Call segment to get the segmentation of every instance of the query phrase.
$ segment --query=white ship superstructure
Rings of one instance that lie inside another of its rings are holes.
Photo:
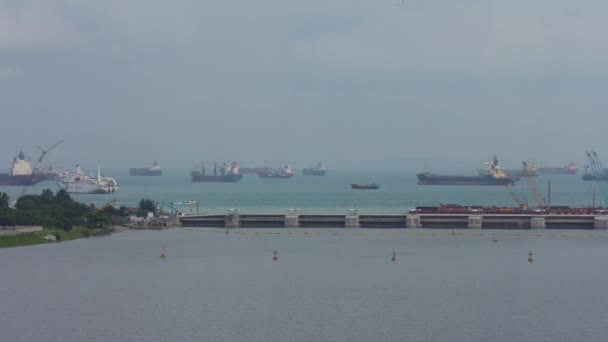
[[[119,188],[115,179],[113,178],[102,176],[99,167],[98,170],[97,177],[88,176],[83,172],[81,167],[77,164],[75,173],[66,172],[58,182],[59,187],[69,193],[94,194],[107,194],[116,192]]]

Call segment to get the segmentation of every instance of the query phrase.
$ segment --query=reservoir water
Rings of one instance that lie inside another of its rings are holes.
[[[223,229],[177,229],[162,231],[129,231],[108,236],[51,244],[0,250],[2,277],[0,284],[0,341],[410,341],[605,341],[608,322],[608,276],[605,265],[608,255],[605,233],[600,231],[461,231],[453,237],[450,230],[312,229],[257,229],[234,231],[227,235]],[[526,261],[530,248],[534,254],[534,263]],[[274,248],[278,251],[279,261],[271,261]],[[390,261],[393,249],[397,252],[397,262]],[[159,258],[161,248],[167,252],[167,259]]]

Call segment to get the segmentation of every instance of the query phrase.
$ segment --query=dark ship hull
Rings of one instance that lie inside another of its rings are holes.
[[[507,176],[512,178],[531,177],[537,177],[538,175],[537,171],[533,171],[513,170],[504,170],[504,172]],[[484,170],[478,170],[478,175],[481,176],[486,176],[486,171]]]
[[[323,176],[327,173],[326,172],[325,170],[320,170],[308,168],[304,168],[306,169],[303,169],[303,175],[310,176]]]
[[[586,174],[582,176],[582,180],[587,181],[608,181],[608,175],[602,177],[602,176],[599,177],[594,175],[588,174]]]
[[[243,178],[243,174],[237,174],[215,175],[205,175],[200,172],[191,172],[191,181],[194,182],[237,182]]]
[[[439,175],[428,173],[421,173],[417,175],[419,185],[482,185],[486,186],[493,185],[511,185],[521,179],[516,177],[497,178],[490,175],[478,176],[461,176]]]
[[[375,190],[380,188],[380,186],[376,184],[351,184],[351,189],[371,189]]]
[[[161,176],[162,174],[162,170],[152,170],[145,168],[130,168],[130,176]]]
[[[32,185],[40,182],[46,179],[37,175],[31,176],[33,175],[24,175],[14,176],[7,173],[2,173],[0,176],[0,186],[19,186]]]

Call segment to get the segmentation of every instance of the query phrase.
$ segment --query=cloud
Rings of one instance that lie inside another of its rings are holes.
[[[346,31],[329,32],[313,40],[303,42],[296,47],[295,54],[301,61],[316,63],[330,68],[377,72],[424,71],[443,72],[447,71],[514,72],[534,72],[573,67],[583,69],[604,68],[604,62],[608,55],[608,44],[603,36],[608,26],[603,15],[608,9],[608,3],[596,1],[571,4],[564,1],[534,1],[513,0],[508,2],[498,1],[435,2],[417,6],[415,1],[405,1],[403,6],[377,6],[376,10],[361,18],[359,24]]]

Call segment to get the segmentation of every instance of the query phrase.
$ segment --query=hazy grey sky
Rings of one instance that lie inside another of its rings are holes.
[[[78,162],[89,167],[130,167],[157,159],[166,167],[188,167],[201,161],[240,161],[243,166],[290,162],[301,168],[322,159],[330,167],[381,164],[413,170],[447,166],[476,167],[496,152],[507,166],[518,166],[523,158],[542,163],[584,162],[584,149],[595,148],[608,163],[606,103],[608,96],[608,1],[517,0],[368,0],[309,0],[305,1],[259,0],[174,1],[158,0],[38,0],[0,1],[0,101],[2,116],[0,168],[8,168],[11,157],[21,150],[36,156],[35,146],[65,139],[49,160],[67,167]]]

